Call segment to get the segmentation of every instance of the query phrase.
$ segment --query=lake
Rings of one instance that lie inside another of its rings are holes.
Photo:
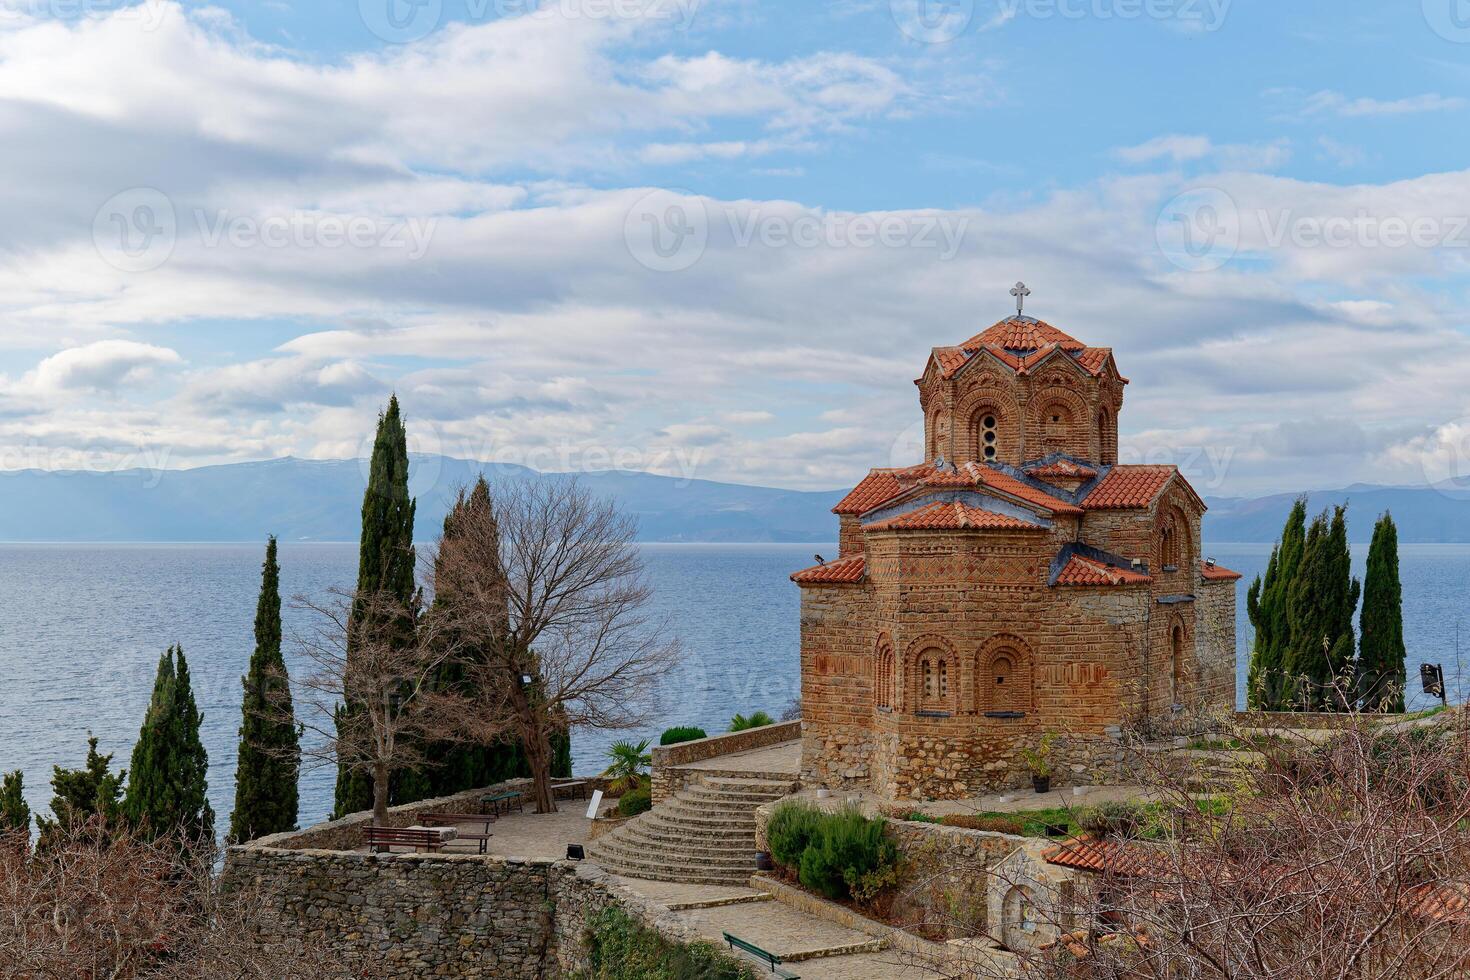
[[[34,811],[46,812],[52,765],[79,766],[89,730],[99,737],[101,751],[115,753],[114,768],[126,765],[148,701],[159,654],[171,643],[182,643],[190,664],[210,759],[210,800],[223,824],[232,806],[240,684],[253,645],[252,626],[264,546],[255,544],[93,545],[0,545],[0,713],[0,771],[25,770],[27,797]],[[644,733],[576,733],[573,744],[575,772],[600,771],[605,747],[615,738],[650,735],[676,723],[700,725],[712,734],[725,729],[732,714],[765,710],[777,716],[798,694],[798,597],[788,573],[810,564],[813,552],[835,555],[835,545],[774,545],[653,544],[641,546],[655,590],[657,608],[684,645],[685,663],[665,684],[664,712]],[[1470,545],[1406,545],[1401,553],[1411,684],[1415,704],[1429,704],[1416,690],[1419,661],[1443,662],[1453,696],[1462,690],[1455,662],[1455,627],[1465,615],[1466,582],[1470,580]],[[355,581],[357,549],[353,544],[281,544],[282,595],[317,594]],[[1270,551],[1267,545],[1215,545],[1207,550],[1222,563],[1248,575],[1241,585],[1239,638],[1242,664],[1248,631],[1242,596],[1251,576],[1263,570]],[[331,811],[333,771],[321,769],[303,775],[301,821],[306,826]],[[287,608],[288,664],[298,670],[288,639],[301,614]],[[1353,546],[1357,573],[1361,576],[1367,545]]]

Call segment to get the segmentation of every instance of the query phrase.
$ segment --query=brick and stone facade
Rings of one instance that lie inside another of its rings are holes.
[[[889,798],[957,798],[1023,784],[1030,777],[1019,754],[1049,732],[1059,735],[1055,759],[1061,782],[1113,782],[1124,759],[1119,733],[1130,725],[1232,701],[1234,688],[1236,574],[1202,559],[1199,527],[1205,504],[1175,467],[1117,464],[1117,422],[1126,383],[1107,348],[1090,348],[1044,322],[1017,314],[956,347],[935,348],[918,382],[928,460],[911,468],[874,470],[839,505],[839,558],[792,575],[800,587],[804,782],[832,787],[868,787]]]

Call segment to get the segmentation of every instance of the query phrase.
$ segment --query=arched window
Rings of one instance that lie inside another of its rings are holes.
[[[1104,407],[1099,410],[1098,421],[1098,434],[1100,453],[1099,462],[1104,465],[1112,465],[1117,463],[1117,436],[1114,416],[1108,408]]]
[[[998,457],[999,421],[997,416],[992,412],[985,412],[979,418],[977,428],[977,447],[980,458],[986,461],[993,461]]]
[[[875,701],[879,708],[891,710],[894,706],[895,682],[894,655],[891,647],[885,642],[879,647],[875,662],[875,675],[874,679]]]
[[[951,694],[950,667],[948,653],[938,649],[931,649],[922,654],[920,662],[920,710],[937,711],[952,711]]]
[[[1032,708],[1032,673],[1031,658],[1025,645],[1019,638],[999,635],[982,648],[977,659],[976,687],[977,709],[980,713],[1013,712],[1026,712]]]
[[[1158,561],[1163,570],[1168,571],[1184,568],[1192,561],[1192,541],[1188,519],[1176,505],[1164,513],[1158,524]]]

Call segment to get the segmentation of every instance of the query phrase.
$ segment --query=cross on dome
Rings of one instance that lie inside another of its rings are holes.
[[[1023,307],[1025,298],[1031,294],[1031,290],[1022,282],[1018,281],[1013,288],[1009,291],[1012,296],[1016,298],[1017,314],[1018,316],[1022,315]]]

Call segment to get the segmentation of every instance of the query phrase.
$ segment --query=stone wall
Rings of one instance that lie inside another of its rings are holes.
[[[674,942],[687,943],[699,938],[661,908],[649,905],[592,865],[567,862],[523,861],[478,855],[386,854],[286,849],[254,843],[228,850],[223,879],[226,888],[257,887],[281,913],[281,927],[297,936],[327,942],[349,954],[385,966],[389,976],[524,980],[561,978],[590,968],[586,931],[590,919],[608,907],[619,907]]]
[[[1197,591],[1198,651],[1201,686],[1200,695],[1203,700],[1229,708],[1235,706],[1237,665],[1236,632],[1237,581],[1233,580],[1202,580]]]
[[[728,755],[771,746],[801,738],[802,723],[798,720],[709,737],[652,749],[652,798],[656,805],[683,789],[689,778],[689,773],[679,771],[679,767]]]

